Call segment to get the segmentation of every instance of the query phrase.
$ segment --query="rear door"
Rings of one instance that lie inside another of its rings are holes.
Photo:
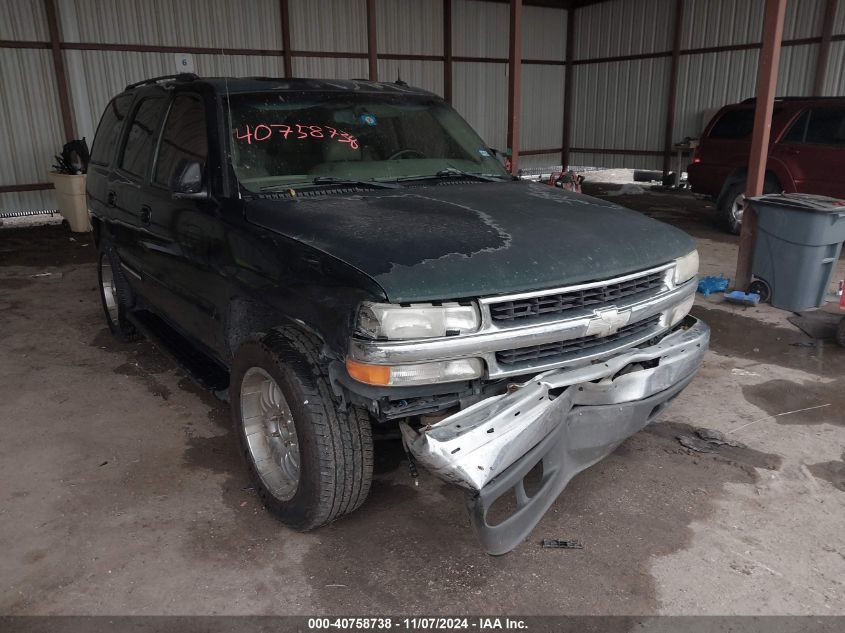
[[[696,163],[690,173],[691,183],[694,191],[715,196],[720,193],[727,178],[737,170],[748,166],[754,123],[755,110],[753,104],[744,104],[726,109],[716,116],[704,134],[696,154]],[[775,104],[772,117],[772,138],[779,134],[794,111],[781,104]]]
[[[743,106],[725,110],[714,120],[705,134],[696,155],[697,163],[690,177],[694,178],[693,187],[695,191],[712,195],[718,195],[727,177],[740,165],[747,162],[750,149],[751,136],[753,131],[754,108]]]
[[[845,198],[845,180],[842,176],[845,171],[845,106],[822,106],[808,109],[797,119],[781,141],[773,148],[772,157],[777,157],[787,168],[791,174],[798,192],[826,195],[839,198]]]
[[[153,156],[168,98],[162,94],[137,98],[122,148],[118,155],[116,169],[111,173],[109,195],[111,203],[121,221],[126,236],[120,250],[121,260],[124,266],[140,286],[142,295],[154,304],[158,298],[158,289],[150,275],[149,198],[147,185]]]
[[[134,96],[129,93],[113,98],[104,111],[97,129],[92,147],[86,183],[89,202],[89,206],[97,217],[108,223],[112,239],[119,244],[127,237],[122,227],[131,220],[123,211],[115,206],[116,200],[111,181],[112,170],[122,135],[124,123],[129,113]]]

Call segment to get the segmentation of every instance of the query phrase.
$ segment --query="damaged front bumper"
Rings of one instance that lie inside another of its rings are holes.
[[[650,347],[634,349],[603,362],[576,369],[557,369],[541,374],[499,396],[493,396],[419,431],[404,423],[400,425],[407,447],[418,461],[438,477],[468,489],[468,506],[476,533],[485,549],[492,554],[503,554],[513,549],[529,534],[574,475],[604,458],[628,437],[643,428],[691,381],[709,345],[709,327],[691,316],[681,326]],[[487,512],[495,501],[513,489],[517,507],[510,516],[494,526],[487,522]],[[541,461],[542,474],[538,490],[529,498],[522,479]]]

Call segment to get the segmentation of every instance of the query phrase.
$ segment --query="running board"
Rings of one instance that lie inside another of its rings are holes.
[[[221,364],[197,349],[183,336],[159,317],[146,309],[129,313],[128,317],[142,335],[177,364],[202,388],[211,392],[221,400],[228,401],[229,372]]]

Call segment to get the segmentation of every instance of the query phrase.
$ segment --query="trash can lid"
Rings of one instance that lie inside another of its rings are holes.
[[[752,198],[748,200],[753,203],[757,202],[771,205],[784,206],[796,210],[800,210],[814,212],[836,212],[840,213],[845,211],[845,200],[838,199],[822,195],[799,193],[784,193],[780,194],[770,194]]]

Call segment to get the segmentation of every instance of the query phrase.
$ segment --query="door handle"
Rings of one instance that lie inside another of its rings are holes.
[[[150,224],[151,220],[151,208],[145,205],[141,207],[140,214],[140,219],[141,223],[146,225]]]
[[[107,196],[107,205],[110,207],[114,207],[116,203],[116,193],[113,191],[108,191]]]

